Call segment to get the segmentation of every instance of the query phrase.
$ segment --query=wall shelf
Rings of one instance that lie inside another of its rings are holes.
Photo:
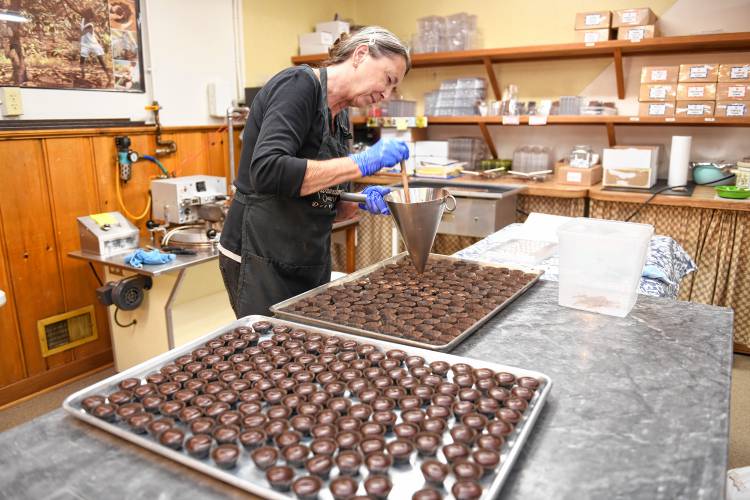
[[[496,100],[501,98],[501,92],[492,65],[496,63],[591,58],[612,58],[615,65],[618,99],[625,99],[622,59],[628,56],[680,53],[742,51],[750,51],[750,32],[664,37],[660,37],[633,42],[625,40],[613,40],[596,43],[577,43],[542,45],[447,52],[413,54],[412,59],[413,68],[425,68],[470,65],[485,65]],[[325,54],[292,57],[292,63],[296,65],[301,64],[318,65],[326,58]]]
[[[428,126],[445,125],[474,125],[478,126],[494,158],[497,158],[496,148],[491,136],[488,132],[488,126],[500,126],[504,127],[525,126],[582,125],[604,125],[610,147],[616,145],[615,126],[687,126],[750,127],[750,118],[727,118],[723,117],[705,118],[668,118],[614,115],[613,116],[554,115],[547,117],[547,125],[529,125],[529,116],[519,116],[519,125],[503,125],[501,116],[444,116],[428,117]],[[352,117],[352,125],[366,125],[367,117]]]

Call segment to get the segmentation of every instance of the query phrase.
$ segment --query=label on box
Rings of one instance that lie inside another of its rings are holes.
[[[406,118],[401,117],[395,119],[395,125],[397,130],[400,131],[404,131],[408,129],[408,124],[409,126],[408,119]]]
[[[690,66],[689,76],[691,79],[702,78],[706,78],[708,75],[708,67],[704,66]]]
[[[730,79],[748,79],[748,66],[737,66],[730,69]]]
[[[637,22],[637,12],[635,11],[626,11],[621,14],[621,18],[623,23],[633,23]]]
[[[654,81],[664,81],[666,80],[668,75],[668,71],[666,70],[652,70],[651,73],[651,80]]]
[[[529,118],[529,125],[535,126],[542,125],[546,125],[547,123],[547,116],[545,115],[530,115]]]
[[[645,30],[641,28],[637,29],[632,29],[628,30],[628,39],[632,42],[638,42],[642,40],[644,38],[645,34]]]
[[[746,87],[744,86],[731,86],[733,87],[728,87],[728,97],[745,97],[746,93]]]
[[[692,116],[702,116],[704,113],[704,105],[702,104],[688,104],[687,107],[687,115]]]
[[[662,116],[666,114],[666,104],[650,104],[649,107],[649,115],[652,116]]]
[[[502,118],[502,124],[505,125],[519,125],[520,123],[520,117],[517,115],[504,115]]]
[[[665,99],[667,96],[667,88],[665,87],[653,87],[649,88],[649,97],[655,99]]]
[[[745,115],[745,104],[728,104],[726,107],[726,116],[730,116],[735,117],[739,116],[740,117]]]
[[[690,97],[703,97],[704,95],[705,88],[702,86],[697,86],[695,87],[688,87],[687,90],[687,96]]]
[[[597,32],[586,32],[584,35],[584,42],[587,43],[591,43],[599,41],[599,33]]]
[[[571,182],[575,182],[579,183],[582,182],[582,173],[580,172],[567,172],[566,175],[566,181]]]
[[[603,17],[598,14],[591,14],[585,16],[585,25],[588,26],[598,25],[601,21]]]

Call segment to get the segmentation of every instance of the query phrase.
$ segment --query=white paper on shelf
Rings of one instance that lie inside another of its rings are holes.
[[[668,186],[683,186],[687,184],[688,170],[690,159],[692,136],[673,136],[670,154],[670,158],[668,178]]]
[[[532,212],[521,227],[515,237],[531,240],[553,242],[558,243],[557,230],[560,227],[574,219],[569,217],[554,215]]]

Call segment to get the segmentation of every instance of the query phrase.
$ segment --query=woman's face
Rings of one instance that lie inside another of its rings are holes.
[[[355,64],[354,77],[351,82],[351,93],[350,106],[365,107],[388,98],[393,90],[403,79],[406,71],[406,63],[403,57],[397,55],[374,57],[370,55],[366,45],[357,49],[360,53],[355,52],[353,63]]]

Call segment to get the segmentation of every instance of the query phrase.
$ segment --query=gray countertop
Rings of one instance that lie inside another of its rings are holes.
[[[723,499],[727,460],[733,314],[730,309],[640,296],[631,314],[625,318],[609,317],[558,307],[556,283],[542,281],[455,349],[455,354],[541,371],[553,379],[552,391],[530,437],[499,497],[503,498],[544,499],[670,499],[674,498]],[[241,497],[240,491],[104,433],[57,410],[0,435],[0,497],[46,499],[150,498],[168,499]]]

